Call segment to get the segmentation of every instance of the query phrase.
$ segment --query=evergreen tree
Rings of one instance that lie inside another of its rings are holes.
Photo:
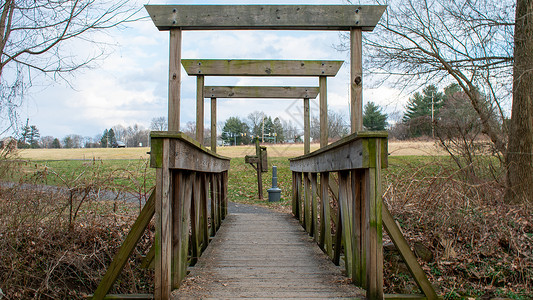
[[[116,138],[114,130],[112,128],[108,130],[108,147],[114,147],[116,144]]]
[[[61,148],[61,146],[60,142],[58,138],[55,138],[52,143],[51,148],[57,149]]]
[[[35,125],[31,125],[29,129],[28,140],[28,142],[31,148],[39,148],[39,144],[38,141],[40,137],[40,135],[39,131]]]
[[[363,125],[366,130],[375,131],[381,130],[385,130],[387,123],[387,119],[388,115],[382,112],[382,108],[371,101],[366,104],[364,108],[363,119]]]
[[[432,133],[433,124],[432,123],[432,110],[433,112],[433,117],[437,115],[438,110],[442,107],[445,95],[437,90],[437,88],[433,85],[428,85],[423,89],[422,94],[416,92],[409,100],[406,107],[406,111],[403,117],[402,121],[408,125],[410,129],[410,133],[411,137],[416,137],[424,135],[430,136]]]
[[[250,141],[250,136],[249,127],[246,123],[242,121],[237,117],[230,117],[225,123],[222,132],[222,140],[227,143],[231,145],[248,144]]]
[[[281,143],[285,141],[285,137],[283,125],[279,117],[276,117],[273,122],[273,130],[276,136],[275,141],[277,143]]]
[[[109,130],[105,129],[102,136],[100,142],[101,140],[101,147],[103,148],[107,148],[108,146],[108,131]]]

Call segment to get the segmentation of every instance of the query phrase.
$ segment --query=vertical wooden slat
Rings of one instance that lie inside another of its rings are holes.
[[[168,131],[179,131],[180,125],[180,101],[181,79],[181,46],[182,34],[181,29],[177,28],[170,29],[169,52],[169,87],[168,94],[169,92],[168,111]]]
[[[211,98],[211,151],[216,152],[217,140],[217,130],[216,126],[217,118],[217,99],[215,98]]]
[[[196,114],[196,139],[202,146],[204,143],[203,139],[204,135],[204,85],[205,79],[204,81],[204,76],[199,75],[197,78],[197,91]]]
[[[227,195],[228,175],[228,171],[223,171],[225,172],[222,172],[222,216],[222,220],[223,218],[224,220],[227,215],[228,211],[228,199]]]
[[[297,173],[295,172],[291,172],[292,178],[292,199],[291,206],[293,215],[297,218],[299,218],[297,205],[298,201],[297,197],[298,197],[297,177]]]
[[[211,229],[210,236],[214,236],[216,232],[216,196],[217,198],[216,191],[216,186],[217,188],[216,180],[217,176],[213,173],[209,175],[210,177],[210,192],[211,207],[210,211],[211,225]]]
[[[201,187],[201,174],[195,173],[193,180],[193,196],[191,208],[191,251],[192,255],[191,260],[191,265],[195,265],[201,253],[200,244],[201,237],[200,218]]]
[[[366,266],[367,282],[366,287],[368,299],[383,299],[383,269],[382,246],[382,217],[381,213],[382,208],[381,189],[381,155],[376,155],[380,152],[381,144],[379,139],[373,139],[368,143],[375,143],[375,153],[369,157],[375,157],[375,163],[366,172],[366,200],[367,205],[366,210],[366,226],[367,230],[366,245]]]
[[[304,154],[306,154],[310,153],[310,103],[309,98],[304,98],[303,102],[304,106]]]
[[[348,181],[349,177],[349,172],[345,171],[341,171],[339,174],[339,205],[341,208],[341,219],[343,231],[344,249],[347,275],[350,277],[352,276],[353,245],[352,224],[352,219],[351,212],[350,208],[352,207],[349,203],[352,201],[351,196],[351,186]]]
[[[308,234],[312,235],[312,218],[311,203],[310,182],[310,177],[309,173],[305,172],[303,180],[304,180],[304,222],[305,228]]]
[[[366,271],[365,228],[365,202],[363,198],[364,192],[364,187],[362,184],[362,180],[364,173],[359,170],[353,170],[351,175],[352,183],[352,190],[354,202],[354,214],[353,218],[354,238],[354,275],[352,279],[354,283],[360,286],[366,286]]]
[[[318,195],[317,182],[317,174],[315,173],[311,173],[310,175],[311,187],[311,203],[312,207],[311,211],[312,215],[311,219],[312,227],[312,236],[314,237],[317,242],[319,238],[318,231],[318,208],[319,210],[317,195]]]
[[[181,281],[180,274],[181,276],[181,266],[182,262],[180,260],[181,242],[180,244],[181,236],[181,228],[182,224],[178,221],[182,219],[182,206],[184,202],[184,196],[183,192],[184,184],[183,172],[179,171],[172,172],[172,180],[171,184],[173,188],[172,193],[173,197],[172,202],[172,240],[172,264],[171,266],[172,288],[178,288]]]
[[[221,224],[222,218],[222,204],[223,190],[222,192],[223,178],[222,173],[218,174],[217,175],[217,196],[216,203],[217,225],[216,229],[218,230]]]
[[[342,238],[343,232],[342,219],[341,214],[342,216],[342,210],[340,204],[341,203],[337,203],[337,212],[335,236],[335,242],[333,259],[333,263],[338,266],[340,263],[340,257],[342,245]]]
[[[156,238],[155,269],[155,283],[154,294],[157,299],[169,299],[171,290],[171,266],[172,244],[172,225],[171,196],[169,158],[169,140],[164,138],[162,153],[162,168],[156,170],[156,206],[155,210],[156,214]]]
[[[321,202],[322,206],[321,213],[321,227],[320,232],[321,238],[320,238],[323,248],[328,255],[333,258],[331,227],[330,202],[328,186],[329,187],[329,172],[324,172],[320,174],[321,198]]]
[[[351,114],[350,118],[351,122],[351,133],[354,133],[363,129],[362,114],[362,30],[359,28],[352,28],[350,32],[350,98]]]
[[[209,241],[209,235],[208,216],[208,212],[207,210],[208,206],[207,202],[209,198],[209,187],[208,174],[204,173],[202,176],[202,186],[201,209],[201,216],[202,240],[202,252],[207,248]]]
[[[192,188],[195,175],[196,173],[192,172],[187,174],[187,176],[184,175],[184,185],[182,194],[183,196],[183,203],[181,206],[181,211],[182,211],[180,220],[175,220],[176,222],[180,222],[180,241],[179,239],[180,247],[180,272],[179,283],[186,276],[188,264],[189,242],[189,226],[191,219],[190,213],[192,200],[193,196],[193,188]]]
[[[328,132],[327,109],[328,111],[327,104],[327,76],[319,76],[319,95],[320,127],[320,148],[327,146],[328,142]]]

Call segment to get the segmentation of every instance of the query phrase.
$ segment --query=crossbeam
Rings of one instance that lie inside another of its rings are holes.
[[[319,91],[319,87],[300,87],[278,86],[205,86],[204,91],[204,98],[264,98],[287,99],[303,99],[301,98],[313,99],[317,97]]]
[[[214,59],[182,59],[181,62],[188,75],[193,76],[286,76],[301,77],[310,76],[335,76],[342,65],[343,61],[300,60],[236,60]]]
[[[377,24],[386,8],[386,5],[144,5],[157,28],[162,31],[174,28],[180,28],[184,30],[349,30],[354,27],[360,28],[364,31],[372,31]]]

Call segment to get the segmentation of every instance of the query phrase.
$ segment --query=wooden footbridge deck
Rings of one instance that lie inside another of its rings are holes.
[[[280,298],[284,299],[295,298],[364,298],[365,292],[349,282],[348,278],[342,274],[342,269],[332,263],[292,215],[274,212],[264,208],[255,208],[244,205],[230,205],[229,214],[208,248],[186,278],[181,288],[173,292],[173,299],[207,299],[212,298],[223,299],[244,297],[249,298]]]

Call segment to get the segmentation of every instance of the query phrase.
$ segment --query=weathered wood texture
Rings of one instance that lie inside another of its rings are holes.
[[[355,284],[365,288],[367,299],[382,299],[391,296],[383,294],[383,280],[382,225],[384,225],[408,264],[415,280],[428,299],[436,299],[436,294],[406,243],[390,214],[382,202],[382,192],[381,171],[387,156],[386,150],[387,146],[386,133],[379,133],[358,132],[338,142],[309,154],[290,160],[293,182],[293,215],[300,220],[303,228],[314,238],[321,249],[332,258],[333,262],[338,265],[340,261],[340,256],[343,252],[346,272]],[[332,244],[332,230],[336,233],[335,242]],[[338,173],[338,180],[330,179],[334,173]],[[337,215],[333,225],[331,221],[331,215]],[[320,181],[320,193],[315,185]],[[412,297],[407,294],[400,297]],[[301,179],[303,177],[303,191]]]
[[[310,153],[310,102],[309,98],[304,98],[303,102],[303,106],[304,112],[303,110],[304,124],[304,154],[306,154]]]
[[[328,116],[327,109],[328,111],[327,104],[327,76],[319,76],[319,95],[320,93],[319,102],[320,124],[320,148],[327,146],[328,142],[328,122],[327,120]]]
[[[215,153],[216,153],[217,139],[217,106],[217,99],[215,98],[211,98],[211,146],[210,150]]]
[[[180,112],[181,78],[181,48],[182,32],[180,28],[175,28],[170,30],[169,47],[169,87],[168,92],[169,96],[168,105],[168,131],[178,131],[180,128]]]
[[[152,168],[162,168],[162,161],[163,141],[169,139],[169,163],[168,167],[172,169],[180,169],[203,172],[210,172],[219,173],[229,170],[230,159],[219,155],[202,146],[196,141],[181,132],[158,132],[152,131],[151,136],[152,140],[151,144],[150,163]]]
[[[279,299],[296,298],[346,298],[355,299],[364,298],[364,291],[347,282],[339,267],[334,266],[313,242],[290,215],[272,212],[255,212],[230,214],[202,257],[191,271],[181,288],[173,292],[174,299],[200,299],[213,298],[220,299],[248,297],[253,298],[275,298]]]
[[[144,5],[158,30],[168,30],[172,28],[180,28],[184,30],[225,30],[246,29],[269,30],[348,30],[354,26],[366,31],[372,31],[377,24],[386,7],[377,5]]]
[[[232,60],[210,59],[182,59],[181,62],[188,75],[193,76],[291,76],[295,77],[304,76],[335,76],[342,65],[343,61],[329,61],[307,60]]]
[[[205,79],[204,76],[197,76],[197,96],[196,101],[197,99],[196,110],[196,140],[202,144],[203,144],[204,128],[204,86]]]
[[[303,87],[281,86],[205,86],[204,91],[204,98],[262,98],[285,99],[316,98],[318,94],[318,87]]]
[[[293,172],[326,172],[348,170],[371,167],[375,160],[375,145],[369,142],[370,139],[377,138],[381,141],[381,150],[379,154],[381,156],[382,168],[387,168],[387,149],[386,132],[357,132],[327,146],[309,154],[290,159],[290,167]]]
[[[351,114],[350,118],[351,122],[351,133],[363,130],[362,109],[363,109],[362,104],[363,81],[362,66],[362,33],[360,29],[352,28],[350,31],[350,100]]]

